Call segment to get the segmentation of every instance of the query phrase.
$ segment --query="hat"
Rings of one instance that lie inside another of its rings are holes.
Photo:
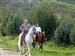
[[[27,23],[28,23],[28,19],[25,19],[24,22]]]
[[[38,26],[40,25],[36,24],[37,27],[40,27]]]

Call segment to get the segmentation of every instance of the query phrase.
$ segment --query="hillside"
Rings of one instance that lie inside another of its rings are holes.
[[[4,17],[3,15],[8,15],[8,12],[14,13],[19,15],[23,15],[21,16],[26,15],[30,15],[32,8],[38,4],[39,0],[0,0],[0,11],[1,11],[0,15],[0,19]],[[71,17],[69,18],[75,18],[74,13],[75,15],[75,3],[74,5],[75,1],[75,0],[48,0],[49,2],[49,7],[54,10],[57,14],[59,14],[63,17],[65,17],[66,14],[66,18],[69,17],[67,18]],[[69,3],[68,4],[68,2],[69,2]],[[73,2],[73,3],[72,4],[72,2]],[[1,15],[2,15],[2,16],[1,17]]]
[[[57,0],[60,1],[68,3],[75,4],[75,0]]]
[[[30,2],[27,0],[0,0],[1,7],[2,6],[8,8],[8,10],[10,10],[14,12],[21,13],[22,12],[23,13],[31,10],[32,7],[36,4],[37,4],[37,0],[32,0],[32,2]]]
[[[75,56],[75,0],[0,0],[0,44],[2,52],[1,53],[2,56],[3,52],[5,55],[10,53],[7,52],[9,51],[8,50],[16,51],[19,52],[18,47],[18,35],[21,31],[19,30],[21,23],[22,25],[23,19],[28,19],[31,24],[32,22],[32,26],[34,24],[36,24],[34,25],[39,24],[40,28],[41,26],[42,31],[45,31],[45,38],[46,42],[45,40],[43,47],[43,51],[38,49],[39,45],[36,45],[36,47],[31,49],[31,52],[32,56],[61,56],[59,55],[64,56]],[[6,50],[2,50],[2,47],[3,48],[7,48],[6,52],[8,53],[6,53],[4,51]],[[13,52],[9,54],[11,55],[13,55],[14,54],[12,54]],[[27,50],[26,48],[25,52]],[[53,12],[55,13],[52,13]]]

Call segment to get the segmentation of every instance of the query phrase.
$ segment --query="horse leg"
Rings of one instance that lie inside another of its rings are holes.
[[[29,56],[31,56],[30,48],[28,48],[29,54]]]
[[[19,36],[18,44],[19,52],[20,50],[20,55],[23,53],[21,52],[23,48],[22,46],[23,46],[22,38],[23,34],[23,32],[21,32]]]
[[[41,43],[39,43],[39,49],[41,49]]]
[[[20,56],[21,56],[21,43],[19,39],[18,43],[18,47],[20,54]]]
[[[29,55],[28,54],[28,50],[25,54],[25,56]]]
[[[19,48],[20,56],[21,56],[22,52],[21,53],[22,49],[20,45],[19,44]]]
[[[28,56],[32,56],[31,55],[30,49],[31,51],[30,46],[31,48],[30,44],[27,44],[28,54]]]
[[[43,50],[43,43],[39,43],[40,46],[39,49]]]
[[[33,48],[35,48],[36,42],[34,39],[32,43]]]
[[[23,46],[19,45],[19,50],[21,56],[22,54]]]
[[[20,50],[20,54],[21,56],[24,52],[24,46],[23,42],[20,41],[18,44],[19,52]]]

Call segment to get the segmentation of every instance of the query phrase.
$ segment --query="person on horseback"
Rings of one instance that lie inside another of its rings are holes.
[[[41,32],[42,32],[41,28],[37,23],[36,28],[36,41],[38,41],[38,37]]]
[[[20,26],[20,30],[26,34],[27,34],[31,26],[31,25],[28,20],[29,19],[25,19],[23,24]]]
[[[38,34],[42,31],[40,26],[37,24],[36,27],[36,35],[40,35]]]
[[[24,41],[25,37],[29,30],[31,26],[31,25],[28,20],[29,19],[25,19],[23,23],[20,27],[21,33],[22,34],[21,37],[22,35],[21,40],[21,44],[24,45],[22,44],[26,41]]]

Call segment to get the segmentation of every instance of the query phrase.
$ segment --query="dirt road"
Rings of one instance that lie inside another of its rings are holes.
[[[0,56],[20,56],[19,53],[11,51],[6,50],[8,49],[0,48]],[[23,54],[22,56],[24,56]]]

